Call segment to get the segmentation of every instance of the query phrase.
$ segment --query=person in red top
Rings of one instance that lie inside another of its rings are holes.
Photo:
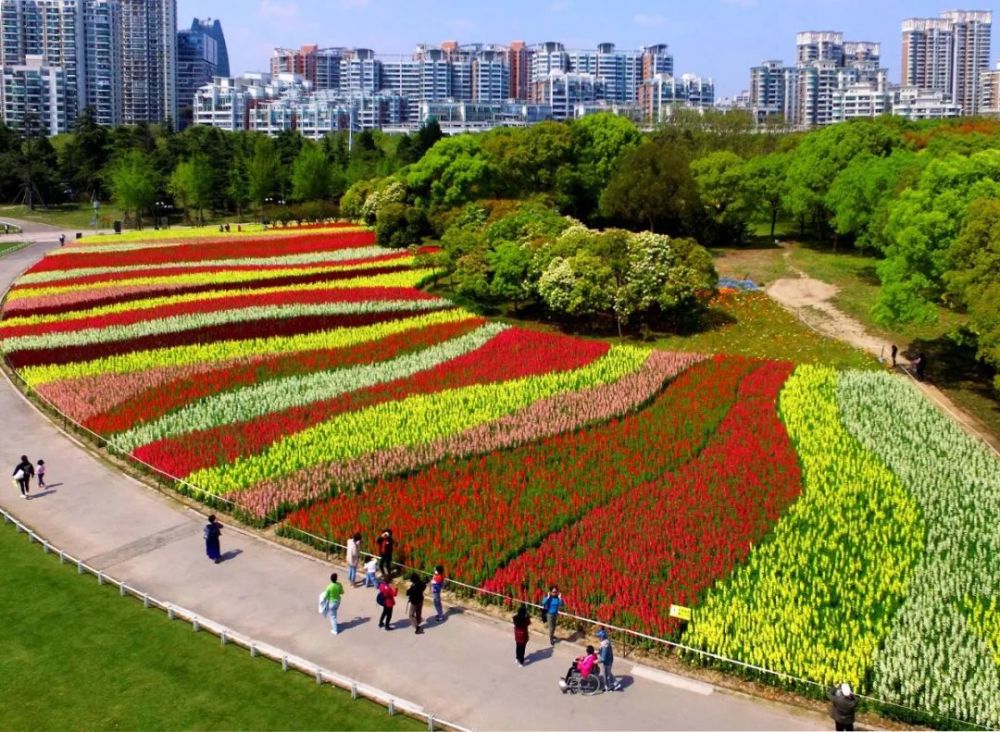
[[[387,581],[382,580],[379,585],[377,591],[381,600],[380,604],[383,608],[379,622],[379,628],[384,627],[386,631],[391,630],[391,620],[395,603],[396,591]]]
[[[524,667],[525,651],[529,638],[529,628],[531,621],[526,606],[522,604],[513,618],[515,645],[515,651],[516,661],[519,666]]]

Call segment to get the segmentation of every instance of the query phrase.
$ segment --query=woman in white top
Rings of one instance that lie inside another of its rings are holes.
[[[356,578],[360,557],[360,549],[361,533],[356,533],[347,540],[347,550],[346,557],[348,568],[348,579],[352,586],[356,586]]]

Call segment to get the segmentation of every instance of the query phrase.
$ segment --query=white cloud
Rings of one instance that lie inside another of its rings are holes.
[[[664,16],[657,14],[637,13],[633,16],[633,20],[636,25],[643,26],[659,26],[666,23],[666,19]]]
[[[259,14],[265,18],[284,20],[298,19],[299,15],[299,8],[297,4],[293,2],[280,2],[273,0],[261,0],[259,7]]]

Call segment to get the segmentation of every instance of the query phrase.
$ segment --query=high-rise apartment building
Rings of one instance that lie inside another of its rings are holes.
[[[763,62],[758,66],[751,68],[751,78],[749,94],[749,102],[750,108],[758,123],[788,117],[788,110],[786,106],[786,100],[789,96],[787,86],[792,76],[793,69],[789,69],[779,60],[768,60]]]
[[[64,108],[65,118],[71,124],[86,101],[85,53],[84,44],[83,0],[0,0],[0,56],[4,66],[22,66],[30,70],[23,72],[33,79],[37,77],[37,69],[58,67],[61,71],[60,82],[64,89],[60,105]],[[37,57],[28,65],[28,56]]]
[[[199,30],[214,40],[216,47],[216,74],[225,77],[230,77],[230,68],[227,45],[220,20],[208,18],[203,20],[194,19],[191,30]]]
[[[193,99],[200,86],[211,83],[215,76],[229,76],[220,72],[220,66],[224,66],[228,71],[228,59],[221,56],[225,52],[224,39],[219,21],[201,20],[195,19],[190,28],[177,32],[177,71],[178,125],[181,129],[191,122]],[[223,38],[223,43],[221,48],[217,38]]]
[[[43,134],[49,136],[69,131],[70,121],[66,109],[67,92],[65,72],[62,67],[45,65],[43,56],[28,54],[23,64],[3,65],[2,70],[2,85],[0,89],[4,121],[11,127],[29,135]]]
[[[177,73],[176,12],[176,0],[121,0],[123,77],[122,81],[124,114],[123,121],[127,124],[142,122],[158,123],[177,119],[177,100],[176,77]]]
[[[121,125],[123,115],[122,82],[121,27],[120,5],[118,0],[84,0],[83,8],[84,16],[85,76],[86,93],[85,104],[93,110],[97,124],[108,126]]]
[[[512,41],[506,50],[506,64],[509,70],[509,85],[508,98],[513,100],[522,101],[527,101],[531,75],[531,64],[532,50],[522,41]]]
[[[903,86],[944,93],[960,106],[964,114],[976,114],[979,106],[981,76],[989,67],[992,15],[989,11],[956,11],[943,12],[940,18],[923,19],[917,18],[904,20],[902,24],[902,55],[901,80]]]

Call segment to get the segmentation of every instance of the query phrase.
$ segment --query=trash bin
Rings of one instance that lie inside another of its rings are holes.
[[[114,234],[122,234],[122,222],[119,220],[115,220],[113,223]]]
[[[76,232],[75,237],[78,240],[83,238],[83,236],[82,232]]]

